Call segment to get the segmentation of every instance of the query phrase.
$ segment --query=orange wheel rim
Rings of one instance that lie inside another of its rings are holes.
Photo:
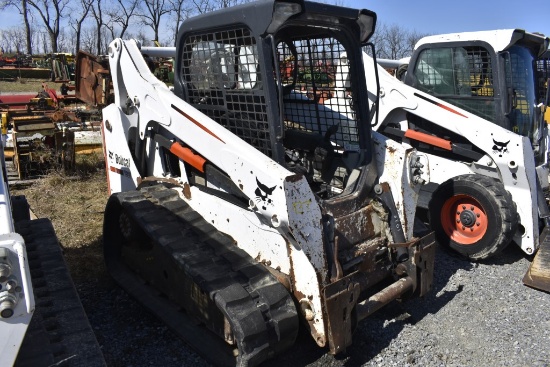
[[[482,205],[473,197],[462,194],[453,196],[445,201],[441,211],[441,223],[444,230],[448,237],[453,241],[462,245],[470,245],[475,243],[482,239],[487,232],[488,224],[488,217]]]

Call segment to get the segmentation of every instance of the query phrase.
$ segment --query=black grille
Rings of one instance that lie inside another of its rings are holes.
[[[285,127],[286,131],[295,130],[319,134],[334,145],[344,150],[359,150],[359,135],[356,118],[353,108],[353,97],[347,71],[347,61],[342,44],[332,37],[319,37],[308,39],[297,39],[279,43],[277,48],[279,61],[279,67],[283,91]]]
[[[356,81],[348,77],[349,65],[343,45],[333,35],[331,31],[317,30],[301,37],[299,32],[286,30],[281,33],[272,56],[267,56],[266,47],[259,48],[253,35],[245,28],[234,29],[191,35],[184,40],[181,75],[185,84],[188,102],[196,108],[259,150],[297,173],[306,175],[315,192],[322,197],[329,198],[342,192],[349,172],[343,160],[344,152],[358,152],[361,147],[352,84]],[[259,63],[263,55],[265,62]],[[277,95],[267,93],[277,91]]]
[[[544,102],[546,95],[548,86],[547,83],[550,76],[550,58],[544,58],[536,61],[537,76],[538,98],[538,102]]]
[[[448,48],[428,50],[424,51],[416,68],[416,73],[421,85],[425,88],[432,88],[436,94],[470,96],[494,97],[494,93],[491,60],[490,56],[486,49],[479,47],[459,47],[457,48]]]
[[[190,36],[185,41],[182,60],[189,60],[182,66],[182,76],[186,83],[189,103],[268,156],[272,156],[272,145],[267,115],[265,97],[258,64],[258,54],[254,38],[246,28],[235,29]]]
[[[522,53],[511,51],[509,61],[511,72],[507,76],[507,86],[512,88],[514,92],[514,97],[515,105],[510,117],[512,121],[512,130],[517,133],[532,138],[533,129],[532,118],[532,107],[534,97],[532,87],[532,79],[530,81],[524,71],[530,71],[533,67],[531,58],[524,57]]]
[[[416,64],[414,72],[417,87],[422,91],[427,92],[483,118],[494,121],[495,117],[494,90],[494,85],[490,54],[484,47],[435,48],[422,51]]]

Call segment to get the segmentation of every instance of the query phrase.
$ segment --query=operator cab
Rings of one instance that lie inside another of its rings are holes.
[[[263,153],[295,173],[304,175],[319,198],[327,199],[357,190],[371,190],[374,182],[360,186],[356,184],[359,170],[366,176],[373,177],[366,172],[375,170],[372,158],[370,128],[368,122],[368,104],[360,100],[367,93],[363,70],[359,39],[364,42],[374,32],[375,14],[366,10],[360,11],[323,4],[304,2],[264,1],[253,7],[234,7],[208,15],[207,25],[200,16],[184,23],[178,37],[180,54],[176,66],[175,93],[201,111]],[[336,71],[340,56],[344,51],[354,79],[345,94],[337,90]],[[350,28],[361,36],[350,33]]]

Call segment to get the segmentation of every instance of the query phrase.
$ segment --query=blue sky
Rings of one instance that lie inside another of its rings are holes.
[[[521,28],[531,32],[540,32],[550,37],[550,4],[549,0],[534,3],[505,0],[461,0],[452,2],[443,0],[336,0],[336,2],[348,7],[361,8],[367,8],[377,13],[379,22],[389,25],[398,25],[407,30],[415,30],[419,32],[433,34],[511,28]],[[23,24],[20,15],[14,11],[1,11],[0,16],[0,29]]]
[[[456,1],[434,0],[373,0],[369,1],[361,0],[343,0],[345,6],[357,8],[366,8],[376,12],[379,22],[389,25],[398,25],[408,30],[415,30],[422,33],[436,34],[511,28],[520,28],[530,32],[540,32],[550,37],[550,0],[530,2],[503,0],[460,0]]]

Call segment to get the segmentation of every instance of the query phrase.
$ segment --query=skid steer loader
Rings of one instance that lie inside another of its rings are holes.
[[[421,175],[415,172],[416,152],[370,130],[369,115],[360,46],[374,31],[376,20],[374,12],[301,1],[263,0],[217,11],[186,20],[180,28],[176,48],[141,48],[135,41],[113,40],[106,58],[82,54],[77,63],[77,94],[88,101],[107,105],[103,110],[103,138],[110,196],[105,211],[103,240],[106,265],[114,279],[215,365],[255,366],[294,344],[300,321],[320,347],[327,347],[332,354],[343,352],[351,343],[355,324],[393,300],[424,295],[432,285],[435,245],[433,233],[427,232],[420,238],[414,236],[414,214]],[[143,56],[175,56],[174,87],[169,88],[154,76]],[[354,76],[344,98],[338,98],[334,80],[337,57],[344,51],[348,54],[350,71]]]
[[[549,241],[550,229],[545,225],[550,215],[543,192],[548,189],[548,126],[544,120],[547,71],[547,62],[543,56],[549,45],[549,38],[517,29],[439,35],[426,37],[416,44],[405,73],[401,74],[404,66],[390,60],[377,60],[381,66],[397,69],[407,87],[402,85],[380,68],[381,86],[387,93],[379,103],[381,123],[374,128],[392,138],[401,136],[414,147],[429,156],[430,183],[422,188],[419,205],[427,211],[438,242],[474,260],[485,259],[496,254],[513,241],[528,255],[533,255],[539,247]],[[438,105],[461,112],[456,119],[437,118],[432,123],[417,113],[421,108],[405,107],[406,116],[398,121],[384,118],[396,107],[388,93],[403,94],[412,105],[426,105],[437,113]],[[523,281],[528,285],[550,292],[550,277],[541,273],[537,277],[532,269]],[[372,67],[366,67],[365,73],[372,75]],[[370,92],[371,100],[375,102],[375,90]],[[479,215],[486,220],[474,220]],[[463,206],[475,209],[464,211]],[[473,119],[473,115],[484,120]]]

